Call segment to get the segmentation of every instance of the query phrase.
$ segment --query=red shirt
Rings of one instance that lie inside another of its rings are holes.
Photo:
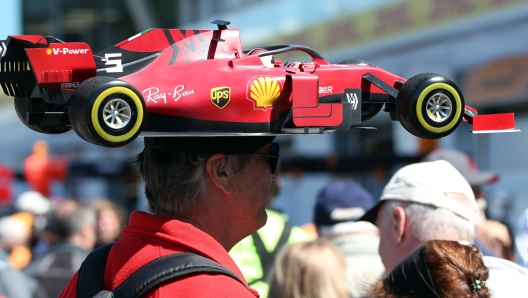
[[[113,290],[134,272],[152,260],[165,255],[183,252],[195,252],[215,261],[233,272],[244,282],[245,286],[238,281],[228,276],[220,274],[200,274],[187,277],[168,284],[163,284],[150,292],[144,297],[180,297],[184,298],[199,297],[259,297],[258,292],[248,287],[242,274],[225,249],[214,239],[209,235],[190,224],[166,217],[148,214],[144,212],[136,211],[131,214],[129,225],[123,229],[124,234],[111,248],[106,266],[103,288]],[[77,272],[59,297],[76,297],[77,277]]]

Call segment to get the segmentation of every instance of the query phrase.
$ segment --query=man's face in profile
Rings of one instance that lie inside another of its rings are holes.
[[[267,215],[265,210],[269,189],[272,181],[278,177],[278,170],[275,170],[275,173],[271,173],[270,162],[270,157],[257,155],[259,154],[270,155],[270,144],[267,144],[250,156],[247,165],[242,170],[235,174],[233,183],[234,187],[234,196],[240,208],[240,220],[245,223],[250,227],[256,230],[264,226],[267,220]]]

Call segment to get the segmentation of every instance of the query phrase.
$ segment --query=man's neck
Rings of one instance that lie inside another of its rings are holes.
[[[229,226],[228,228],[229,221],[219,217],[217,212],[203,212],[201,213],[197,212],[190,216],[179,216],[175,217],[177,220],[188,223],[212,237],[219,243],[228,251],[241,239],[233,239],[230,237],[233,233],[233,231],[229,231]]]

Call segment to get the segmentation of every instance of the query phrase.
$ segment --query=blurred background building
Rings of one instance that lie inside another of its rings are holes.
[[[501,174],[500,182],[489,187],[490,216],[513,225],[518,214],[528,206],[528,184],[523,182],[528,175],[528,158],[526,153],[528,120],[528,0],[376,0],[364,1],[330,0],[326,1],[304,0],[281,1],[277,0],[95,0],[3,0],[4,18],[0,33],[0,39],[13,34],[51,35],[66,41],[83,41],[89,43],[95,51],[99,51],[150,27],[168,27],[206,29],[217,28],[209,22],[216,19],[229,20],[232,28],[240,29],[243,47],[247,48],[263,45],[291,43],[309,45],[331,62],[336,63],[351,58],[364,60],[407,78],[419,73],[434,72],[448,76],[458,83],[465,95],[466,103],[485,113],[512,111],[516,112],[516,126],[523,132],[511,134],[473,135],[464,123],[450,136],[436,141],[419,139],[410,134],[397,122],[392,122],[387,114],[383,112],[368,121],[378,130],[360,130],[322,135],[280,137],[284,188],[276,202],[277,206],[289,213],[292,223],[299,225],[311,220],[313,203],[318,189],[337,176],[350,176],[362,182],[376,197],[392,174],[400,166],[421,160],[424,155],[436,147],[458,149],[471,155],[481,169],[493,169]],[[34,140],[43,139],[50,143],[50,154],[64,156],[70,163],[70,172],[67,181],[53,190],[56,196],[70,196],[89,201],[96,197],[109,197],[130,210],[144,206],[141,184],[127,166],[129,160],[142,149],[142,138],[123,148],[107,149],[86,143],[71,131],[61,135],[48,136],[28,130],[17,118],[11,98],[3,96],[0,100],[0,164],[13,168],[16,174],[15,198],[26,186],[21,174],[23,161],[31,152]],[[294,57],[301,60],[308,57]]]

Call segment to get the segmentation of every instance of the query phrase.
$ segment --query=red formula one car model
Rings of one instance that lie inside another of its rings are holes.
[[[6,41],[0,41],[1,59],[0,85],[6,94],[15,97],[15,107],[21,121],[30,128],[43,133],[58,134],[72,129],[84,140],[102,146],[115,147],[124,145],[135,139],[140,133],[145,136],[211,136],[301,134],[321,133],[365,127],[360,124],[375,115],[383,108],[393,120],[397,120],[411,133],[422,138],[439,138],[449,135],[463,119],[472,123],[475,131],[510,130],[514,129],[513,114],[477,116],[475,110],[465,106],[463,96],[456,84],[442,75],[427,73],[416,75],[408,80],[361,61],[349,60],[339,64],[331,64],[311,48],[298,45],[282,45],[242,50],[238,29],[227,29],[228,22],[215,21],[219,30],[148,29],[98,54],[93,54],[90,46],[81,42],[63,42],[53,37],[33,36],[10,36]],[[312,61],[307,63],[291,62],[283,63],[273,56],[290,51],[301,51],[311,56]]]

